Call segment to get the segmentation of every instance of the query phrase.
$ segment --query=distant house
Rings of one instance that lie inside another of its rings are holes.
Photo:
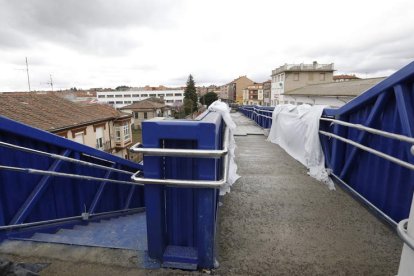
[[[317,104],[322,105],[328,105],[334,107],[339,107],[343,105],[386,78],[370,78],[368,79],[362,79],[350,81],[334,82],[310,85],[292,90],[284,93],[284,103],[297,104],[297,105],[306,103],[313,105]]]
[[[132,115],[134,128],[141,128],[141,122],[145,120],[151,119],[157,117],[165,117],[171,115],[171,107],[167,106],[161,99],[154,98],[152,99],[146,99],[121,108],[119,109]]]
[[[224,101],[230,103],[235,103],[242,104],[243,102],[243,90],[247,88],[249,85],[253,85],[255,83],[246,76],[240,76],[229,83],[220,87],[219,90],[220,92],[219,97]]]
[[[320,64],[315,61],[311,64],[286,64],[272,70],[271,98],[271,105],[274,106],[284,102],[284,94],[290,91],[310,85],[316,84],[333,82],[334,64]]]
[[[264,101],[263,92],[263,84],[261,83],[256,83],[252,85],[251,85],[244,89],[243,90],[243,104],[246,105],[263,105]]]
[[[131,129],[131,115],[126,113],[121,112],[107,105],[97,104],[84,104],[73,102],[53,93],[44,93],[40,94],[32,93],[4,93],[0,95],[0,115],[55,134],[63,137],[107,152],[125,158],[129,157],[127,148],[132,144]]]

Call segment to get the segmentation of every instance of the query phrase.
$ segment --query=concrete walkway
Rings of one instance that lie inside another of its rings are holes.
[[[276,145],[265,141],[265,136],[261,135],[236,136],[238,173],[242,176],[234,186],[231,193],[224,197],[219,218],[219,247],[220,267],[217,272],[223,275],[231,274],[236,275],[396,275],[398,268],[402,245],[396,234],[346,193],[337,187],[336,191],[331,191],[323,184],[309,177],[305,168]],[[238,113],[232,115],[236,123],[246,126],[246,119]],[[251,120],[249,128],[255,127]]]

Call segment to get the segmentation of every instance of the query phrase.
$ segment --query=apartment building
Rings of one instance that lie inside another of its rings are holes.
[[[319,64],[316,60],[311,64],[286,64],[272,70],[271,93],[271,105],[281,104],[287,101],[283,98],[285,93],[296,89],[310,85],[333,82],[334,64]]]
[[[219,90],[220,92],[219,94],[219,98],[226,102],[231,103],[235,103],[242,104],[243,102],[243,92],[249,85],[253,85],[255,83],[246,76],[240,76],[229,83],[224,85],[220,86]]]
[[[0,115],[55,134],[60,136],[107,152],[125,158],[129,158],[128,147],[132,145],[131,124],[132,115],[118,111],[110,106],[101,104],[83,104],[74,102],[66,99],[53,93],[44,93],[40,94],[32,93],[4,93],[0,95]]]
[[[178,106],[183,104],[184,96],[184,90],[180,89],[181,90],[138,90],[116,91],[97,91],[97,98],[98,102],[108,104],[116,108],[121,108],[146,99],[151,98],[160,98],[164,101],[166,105],[171,106]]]
[[[263,84],[261,83],[256,83],[252,85],[251,85],[244,89],[243,90],[243,102],[241,102],[245,105],[263,105],[264,101],[264,97]]]

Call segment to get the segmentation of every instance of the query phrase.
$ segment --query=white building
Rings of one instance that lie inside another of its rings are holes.
[[[316,84],[333,82],[334,64],[319,64],[315,61],[311,64],[286,64],[272,70],[271,91],[270,105],[274,106],[278,104],[282,104],[285,102],[284,95],[287,92],[310,85]]]
[[[184,99],[184,90],[154,90],[150,91],[140,90],[129,90],[127,91],[101,91],[97,92],[97,98],[98,102],[106,103],[111,105],[117,108],[121,108],[128,105],[144,100],[151,97],[163,99],[166,105],[170,106],[174,106],[181,105]]]

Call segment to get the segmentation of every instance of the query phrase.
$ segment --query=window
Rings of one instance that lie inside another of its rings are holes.
[[[122,96],[127,97],[131,97],[131,94],[125,94]]]
[[[103,139],[104,131],[103,127],[100,127],[96,128],[96,148],[99,149],[103,149],[103,145],[104,143]]]
[[[129,124],[127,124],[123,126],[123,130],[124,138],[125,140],[129,140],[130,138],[130,129]]]
[[[171,93],[165,95],[168,97],[172,97],[174,95]]]
[[[295,81],[299,81],[299,73],[293,73],[293,80]]]
[[[122,95],[120,94],[115,95],[116,98],[122,98]]]
[[[131,101],[124,101],[124,104],[131,104]]]
[[[84,132],[78,132],[80,133],[76,133],[74,139],[74,141],[79,143],[84,144]]]
[[[140,95],[138,94],[132,94],[132,97],[140,97]]]
[[[174,96],[182,96],[182,93],[175,93]]]
[[[158,97],[164,97],[166,95],[164,94],[157,94]]]
[[[141,97],[148,97],[148,94],[142,94]]]
[[[139,113],[138,112],[134,112],[134,118],[137,119],[139,118]]]
[[[118,127],[115,127],[115,140],[116,142],[120,142],[121,140],[121,129],[118,125]]]
[[[116,101],[116,104],[123,104],[123,101]]]
[[[183,101],[181,100],[175,100],[175,102],[180,103]]]
[[[98,98],[105,98],[105,95],[98,95]]]
[[[168,100],[165,102],[169,103],[173,103],[175,101],[171,100]]]
[[[148,117],[147,112],[144,112],[144,119],[147,119]]]
[[[320,73],[320,81],[325,81],[325,73]]]
[[[112,101],[107,102],[110,104],[114,104],[116,102]]]
[[[156,96],[156,94],[151,94],[150,96],[151,98],[155,98]]]
[[[115,96],[113,95],[108,95],[105,97],[109,98],[113,98]]]

